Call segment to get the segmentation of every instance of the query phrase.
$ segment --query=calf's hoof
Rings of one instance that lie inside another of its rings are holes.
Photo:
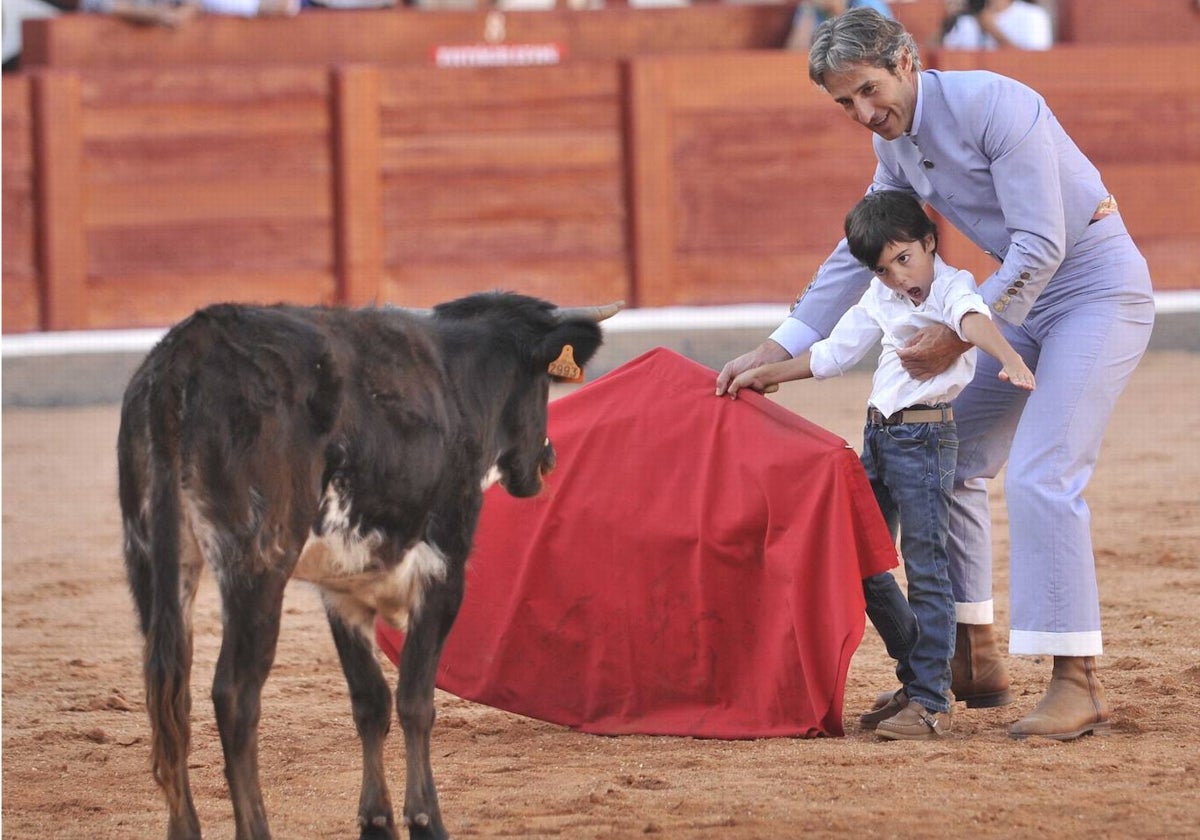
[[[449,840],[449,835],[440,823],[431,819],[430,815],[425,813],[419,813],[413,817],[405,816],[404,821],[409,830],[409,840]]]
[[[360,840],[398,840],[393,818],[390,814],[381,814],[369,819],[360,815],[358,821],[360,828]]]

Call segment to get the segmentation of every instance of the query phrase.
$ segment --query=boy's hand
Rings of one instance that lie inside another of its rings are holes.
[[[1002,380],[1007,381],[1016,387],[1029,391],[1034,390],[1036,385],[1034,373],[1020,359],[1015,363],[1006,364],[997,375]]]
[[[771,362],[781,361],[790,358],[790,354],[779,344],[769,338],[754,350],[744,354],[729,362],[725,365],[719,374],[716,383],[716,396],[723,396],[728,392],[733,380],[746,372]]]
[[[727,386],[726,393],[732,399],[737,399],[737,393],[745,387],[763,394],[778,391],[779,385],[772,383],[765,383],[761,377],[762,367],[757,367],[746,371],[735,377]]]

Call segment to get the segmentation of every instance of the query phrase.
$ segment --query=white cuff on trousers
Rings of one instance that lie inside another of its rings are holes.
[[[985,601],[964,603],[960,602],[955,603],[956,621],[963,624],[986,625],[993,623],[993,600],[989,599]]]
[[[1066,632],[1062,633],[1020,630],[1010,630],[1009,653],[1016,655],[1090,656],[1098,656],[1103,654],[1102,636],[1101,631]]]

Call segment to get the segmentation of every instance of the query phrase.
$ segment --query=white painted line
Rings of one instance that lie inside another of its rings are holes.
[[[1164,314],[1191,313],[1200,312],[1200,290],[1161,292],[1155,294],[1156,312]]]
[[[765,335],[778,326],[787,315],[788,307],[777,304],[743,304],[726,306],[641,308],[624,310],[604,322],[604,330],[616,333],[633,333],[663,330],[762,329]],[[147,352],[165,333],[166,329],[140,329],[136,330],[103,330],[13,334],[0,337],[0,352],[4,358],[63,355]],[[1155,295],[1157,313],[1164,314],[1200,313],[1200,290],[1161,292]]]

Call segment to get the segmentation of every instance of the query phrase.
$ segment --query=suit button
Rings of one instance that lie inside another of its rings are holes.
[[[1020,274],[1020,278],[1023,280],[1028,280],[1031,278],[1031,274],[1029,272],[1025,271]]]
[[[1005,294],[998,299],[1005,304],[1010,303],[1011,299],[1009,295]]]
[[[1007,288],[1007,293],[1011,295],[1013,295],[1017,294],[1018,290],[1015,286]]]
[[[1013,285],[1018,288],[1020,288],[1024,286],[1024,281],[1022,280],[1016,280]]]
[[[1005,307],[1003,303],[998,301],[993,305],[993,309],[998,313],[1003,311]]]

